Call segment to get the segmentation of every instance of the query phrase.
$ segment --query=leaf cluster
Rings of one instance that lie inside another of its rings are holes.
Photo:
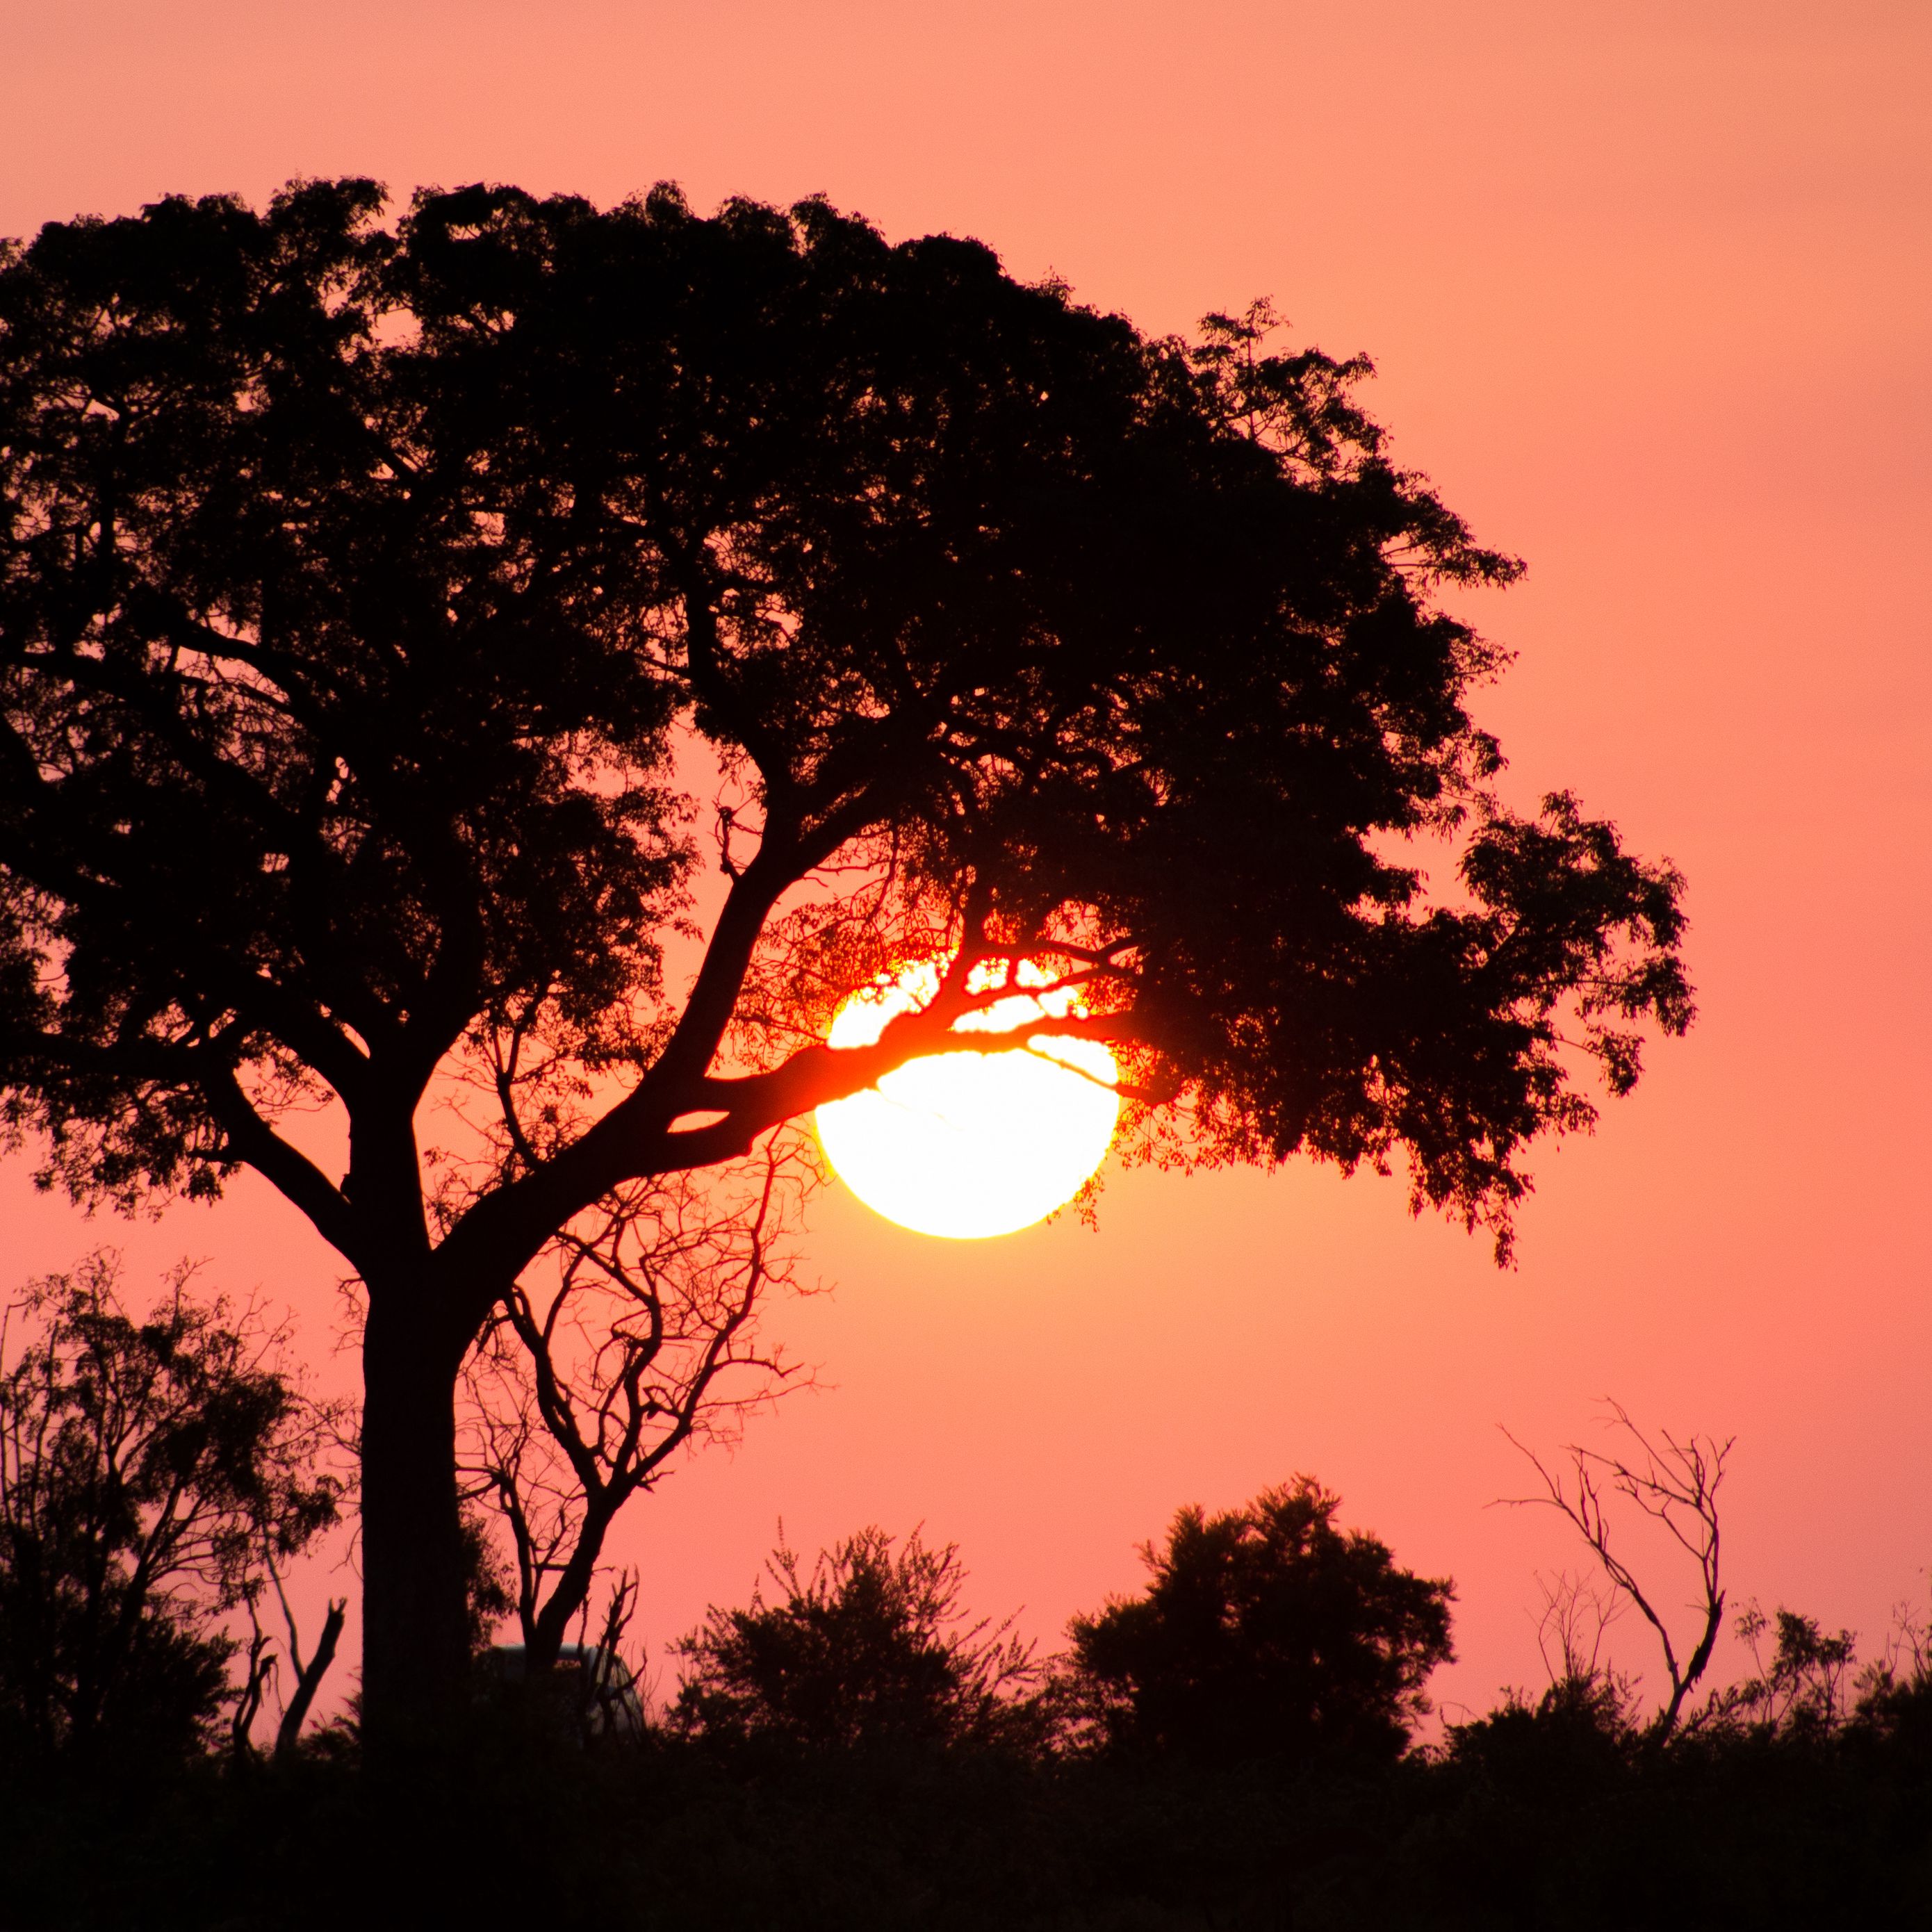
[[[476,1013],[542,989],[580,1028],[654,973],[657,927],[677,873],[676,839],[656,770],[669,704],[616,628],[590,618],[557,549],[556,491],[532,493],[492,462],[488,422],[450,405],[434,359],[394,343],[396,238],[372,226],[381,196],[367,182],[292,187],[260,215],[224,199],[161,202],[137,220],[58,225],[0,262],[0,690],[4,690],[4,1030],[16,1110],[54,1130],[57,1166],[79,1190],[208,1186],[250,1148],[236,1141],[252,1099],[268,1114],[320,1082],[359,1100],[374,1063],[419,1083]]]
[[[260,1596],[272,1572],[337,1522],[344,1495],[339,1479],[314,1467],[332,1418],[307,1400],[275,1360],[278,1341],[250,1312],[194,1297],[187,1270],[176,1271],[164,1298],[143,1318],[127,1313],[116,1293],[116,1260],[105,1252],[34,1283],[10,1313],[0,1357],[0,1725],[31,1750],[182,1744],[211,1721],[226,1696],[226,1664],[236,1647],[220,1618]]]
[[[79,1192],[213,1188],[237,1161],[260,1166],[372,1278],[400,1229],[422,1242],[413,1111],[439,1071],[467,1064],[503,1114],[476,1180],[439,1198],[434,1231],[486,1287],[460,1301],[465,1330],[561,1226],[624,1181],[741,1154],[766,1129],[876,1076],[817,1048],[832,980],[945,940],[958,983],[988,957],[1034,956],[1082,983],[1082,1029],[1117,1046],[1150,1152],[1194,1159],[1408,1162],[1416,1198],[1508,1234],[1530,1141],[1591,1121],[1574,1073],[1592,1057],[1615,1093],[1636,1078],[1642,1031],[1688,1024],[1681,879],[1559,793],[1526,818],[1494,796],[1502,754],[1470,706],[1502,655],[1437,601],[1442,585],[1506,583],[1518,566],[1476,542],[1360,404],[1368,362],[1278,347],[1265,304],[1169,340],[1006,274],[989,248],[944,235],[895,243],[821,201],[696,213],[670,188],[611,208],[501,187],[424,194],[389,224],[371,183],[295,184],[258,213],[230,199],[163,201],[134,220],[56,224],[0,257],[0,1072],[14,1126],[52,1136],[50,1172]],[[687,782],[702,761],[724,775],[717,855],[731,886],[684,1006],[662,986],[662,946],[688,915],[698,856]],[[287,1108],[326,1093],[346,1109],[359,1174],[332,1183],[274,1131]],[[1460,878],[1432,892],[1417,842],[1455,839]],[[724,1115],[710,1137],[674,1131],[694,1111]]]
[[[1031,1648],[1010,1634],[1010,1624],[971,1619],[961,1606],[964,1572],[955,1545],[928,1549],[916,1530],[902,1540],[871,1527],[822,1552],[808,1573],[782,1540],[767,1567],[772,1599],[759,1587],[745,1609],[712,1609],[700,1628],[680,1642],[683,1673],[670,1718],[675,1727],[733,1754],[779,1762],[804,1753],[944,1747],[1038,1747],[1047,1731]]]
[[[1216,1764],[1270,1760],[1292,1765],[1392,1763],[1408,1745],[1415,1723],[1429,1708],[1423,1688],[1435,1666],[1451,1658],[1449,1581],[1422,1579],[1399,1566],[1379,1538],[1335,1524],[1339,1497],[1306,1477],[1262,1492],[1245,1507],[1209,1515],[1194,1507],[1177,1514],[1164,1544],[1142,1550],[1151,1577],[1144,1592],[1072,1621],[1071,1660],[1090,1744],[1109,1754]]]

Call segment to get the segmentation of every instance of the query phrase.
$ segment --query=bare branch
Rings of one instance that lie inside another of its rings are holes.
[[[530,1661],[540,1669],[586,1606],[609,1528],[626,1502],[657,1481],[676,1452],[693,1442],[734,1439],[748,1414],[803,1382],[794,1365],[754,1340],[755,1318],[772,1288],[797,1287],[785,1241],[817,1170],[802,1138],[772,1136],[751,1160],[703,1183],[685,1175],[622,1189],[559,1236],[536,1282],[520,1282],[505,1299],[465,1366],[463,1467],[466,1494],[490,1504],[506,1528],[517,1570],[518,1616]]]
[[[1651,1626],[1661,1649],[1670,1693],[1652,1723],[1652,1736],[1660,1742],[1676,1729],[1686,1699],[1708,1667],[1723,1622],[1725,1596],[1720,1584],[1721,1537],[1716,1497],[1733,1440],[1692,1435],[1680,1439],[1664,1430],[1655,1443],[1636,1427],[1621,1405],[1606,1397],[1606,1426],[1628,1439],[1636,1452],[1629,1460],[1574,1444],[1566,1447],[1567,1466],[1554,1472],[1505,1427],[1501,1432],[1534,1468],[1544,1488],[1543,1495],[1499,1499],[1510,1507],[1532,1504],[1553,1508],[1570,1522],[1591,1550],[1616,1594],[1631,1604]],[[1681,1661],[1670,1627],[1658,1605],[1613,1546],[1608,1498],[1620,1496],[1663,1526],[1697,1565],[1699,1594],[1694,1606],[1701,1618],[1696,1642]]]

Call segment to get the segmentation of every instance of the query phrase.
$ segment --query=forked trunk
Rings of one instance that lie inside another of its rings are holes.
[[[373,1296],[364,1340],[364,1400],[362,1438],[363,1608],[362,1719],[366,1748],[377,1761],[435,1750],[460,1723],[466,1688],[468,1647],[466,1592],[455,1471],[454,1387],[457,1368],[443,1339],[396,1296]]]

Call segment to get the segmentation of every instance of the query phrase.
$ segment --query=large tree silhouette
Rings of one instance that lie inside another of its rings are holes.
[[[1523,819],[1490,795],[1500,757],[1466,705],[1498,655],[1432,602],[1437,586],[1508,578],[1351,400],[1364,364],[1268,352],[1264,315],[1213,319],[1191,348],[1010,278],[982,245],[941,236],[897,244],[820,202],[694,216],[673,190],[610,210],[498,188],[425,195],[392,227],[369,182],[296,184],[259,213],[231,199],[164,201],[133,219],[53,225],[0,260],[0,1081],[56,1179],[82,1197],[208,1194],[244,1164],[280,1188],[364,1281],[364,1699],[371,1741],[399,1736],[448,1706],[466,1663],[452,1390],[471,1339],[557,1231],[628,1181],[706,1166],[933,1045],[973,1000],[972,970],[1028,955],[1082,984],[1084,1010],[1043,1029],[1114,1042],[1134,1096],[1130,1147],[1155,1159],[1406,1162],[1417,1197],[1507,1235],[1528,1142],[1592,1118],[1574,1075],[1593,1055],[1615,1091],[1636,1078],[1640,1023],[1687,1024],[1676,873],[1637,860],[1566,796]],[[861,1051],[820,1043],[830,1004],[882,964],[946,946],[956,956],[938,1000]],[[662,952],[707,864],[728,874],[688,996],[666,985]],[[472,1143],[428,1147],[424,1101],[448,1088],[492,1102]],[[346,1120],[346,1173],[301,1142],[322,1100]],[[1432,897],[1415,842],[1438,833],[1452,880]]]

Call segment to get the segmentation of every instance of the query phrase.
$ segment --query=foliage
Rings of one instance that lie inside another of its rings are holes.
[[[236,1645],[220,1626],[224,1614],[257,1602],[274,1564],[292,1558],[338,1518],[341,1485],[314,1467],[328,1418],[305,1398],[280,1364],[280,1339],[252,1311],[196,1299],[184,1268],[145,1318],[129,1316],[118,1298],[116,1258],[105,1251],[31,1285],[0,1332],[0,1736],[41,1754],[72,1748],[184,1750],[212,1724],[229,1696],[226,1668]]]
[[[1511,1689],[1497,1708],[1480,1718],[1446,1726],[1439,1760],[1500,1786],[1548,1790],[1556,1785],[1574,1792],[1614,1781],[1631,1763],[1640,1736],[1629,1690],[1618,1678],[1604,1672],[1556,1678],[1533,1702]]]
[[[1217,1763],[1248,1760],[1390,1762],[1400,1755],[1427,1704],[1422,1688],[1432,1670],[1451,1657],[1449,1581],[1424,1580],[1396,1565],[1388,1547],[1369,1534],[1335,1526],[1340,1498],[1306,1477],[1263,1492],[1246,1506],[1209,1516],[1196,1507],[1178,1513],[1163,1546],[1142,1551],[1152,1578],[1144,1594],[1072,1622],[1074,1682],[1098,1744],[1112,1752]]]
[[[100,1790],[10,1784],[0,1764],[0,1860],[8,1872],[8,1923],[24,1932],[340,1926],[375,1895],[429,1922],[486,1916],[611,1932],[1274,1932],[1285,1924],[1330,1932],[1494,1932],[1501,1927],[1561,1925],[1581,1932],[1762,1932],[1918,1923],[1932,1870],[1932,1700],[1918,1699],[1880,1726],[1862,1716],[1819,1738],[1738,1733],[1650,1745],[1605,1736],[1580,1700],[1516,1708],[1462,1749],[1366,1772],[1285,1776],[1280,1766],[1083,1759],[1042,1762],[999,1753],[818,1754],[756,1762],[663,1735],[622,1752],[544,1746],[526,1727],[430,1786],[393,1787],[316,1748],[239,1776],[208,1760],[104,1803]],[[478,1819],[514,1819],[514,1844],[478,1855]]]
[[[672,1715],[680,1730],[728,1748],[779,1753],[886,1747],[1038,1744],[1046,1732],[1031,1648],[1010,1634],[1010,1624],[970,1621],[959,1604],[965,1575],[955,1545],[928,1550],[916,1529],[901,1542],[871,1527],[820,1552],[808,1574],[782,1540],[766,1567],[776,1600],[766,1602],[761,1586],[744,1610],[712,1609],[700,1628],[680,1642],[684,1670]]]
[[[1856,1638],[1848,1629],[1827,1636],[1816,1619],[1781,1606],[1768,1619],[1754,1601],[1736,1618],[1736,1634],[1751,1649],[1753,1674],[1714,1696],[1704,1721],[1780,1732],[1821,1732],[1835,1729],[1846,1720],[1852,1700]],[[1768,1634],[1774,1637],[1770,1657],[1764,1655],[1763,1641]]]
[[[0,1089],[10,1127],[40,1136],[49,1184],[125,1204],[256,1168],[344,1255],[367,1287],[362,1492],[366,1686],[371,1720],[460,1700],[464,1638],[452,1388],[466,1353],[545,1252],[631,1184],[708,1168],[936,1044],[1025,956],[1082,989],[1073,1010],[1026,1030],[1106,1039],[1124,1064],[1138,1158],[1406,1166],[1414,1198],[1490,1229],[1504,1256],[1533,1141],[1593,1120],[1586,1081],[1628,1089],[1646,1032],[1688,1024],[1682,878],[1559,791],[1526,815],[1496,791],[1502,752],[1470,707],[1502,655],[1439,605],[1443,586],[1506,583],[1517,566],[1478,542],[1354,400],[1366,362],[1275,350],[1262,309],[1168,341],[1005,274],[990,249],[944,236],[896,244],[820,202],[695,214],[671,188],[610,209],[501,188],[424,194],[389,225],[373,183],[296,183],[256,212],[230,198],[167,199],[131,219],[57,224],[0,252]],[[827,1010],[878,968],[945,951],[939,996],[860,1050],[823,1046]],[[663,974],[708,862],[728,881],[687,998]],[[318,1104],[344,1117],[349,1172],[326,1173],[283,1128]]]
[[[469,1648],[473,1656],[489,1648],[499,1625],[518,1607],[514,1578],[492,1539],[489,1520],[481,1510],[472,1505],[465,1507],[460,1517]]]
[[[656,962],[692,866],[669,734],[688,718],[745,782],[721,850],[744,917],[697,1037],[717,1046],[760,926],[787,889],[830,862],[885,870],[901,919],[922,905],[977,958],[1020,948],[1066,960],[1150,1076],[1192,1091],[1203,1150],[1276,1160],[1303,1146],[1348,1165],[1406,1147],[1420,1196],[1499,1224],[1522,1189],[1514,1154],[1534,1132],[1588,1118],[1557,1054],[1564,1006],[1618,1090],[1636,1075],[1633,1019],[1685,1023],[1676,874],[1634,860],[1565,797],[1521,820],[1486,791],[1499,755],[1465,704],[1498,654],[1428,601],[1441,582],[1508,581],[1516,566],[1478,545],[1352,398],[1366,361],[1266,352],[1267,311],[1213,319],[1194,350],[1010,280],[979,244],[935,237],[896,247],[820,203],[694,217],[672,191],[608,212],[502,189],[424,196],[392,232],[367,182],[292,187],[260,215],[225,200],[162,202],[134,220],[57,224],[6,257],[0,292],[10,968],[8,1084],[76,1188],[210,1187],[234,1161],[260,1163],[356,1256],[368,1212],[278,1142],[272,1122],[298,1091],[330,1088],[354,1118],[394,1110],[456,1049],[500,1082],[502,1182],[544,1207],[540,1234],[505,1204],[482,1217],[500,1239],[538,1241],[616,1179],[663,1170],[674,1112],[634,1105],[560,1178],[536,1181],[586,1129],[581,1070],[620,1067],[731,1114],[726,1145],[795,1110],[782,1087],[701,1083],[709,1061],[670,1054]],[[1459,902],[1430,902],[1416,868],[1376,855],[1385,837],[1468,824]]]
[[[760,1614],[766,1655],[803,1665],[828,1696],[788,1702],[789,1729],[707,1736],[701,1725],[624,1730],[587,1749],[579,1727],[530,1720],[512,1700],[478,1705],[437,1778],[400,1777],[358,1760],[352,1732],[316,1735],[274,1761],[191,1758],[165,1777],[118,1775],[112,1760],[52,1777],[0,1754],[0,1864],[8,1874],[6,1922],[23,1932],[212,1925],[332,1928],[379,1898],[425,1921],[523,1919],[606,1932],[1495,1932],[1496,1928],[1760,1932],[1917,1922],[1932,1882],[1932,1694],[1922,1610],[1904,1612],[1850,1702],[1819,1706],[1820,1722],[1683,1725],[1667,1736],[1645,1721],[1613,1676],[1562,1678],[1534,1700],[1511,1696],[1396,1761],[1184,1756],[960,1748],[910,1632],[990,1658],[1010,1641],[973,1629],[957,1598],[957,1556],[872,1533],[826,1552],[810,1576],[794,1558]],[[885,1706],[913,1722],[869,1722],[853,1680],[824,1666],[841,1649],[887,1660]],[[813,1610],[866,1591],[839,1588],[869,1572],[870,1608],[850,1600],[836,1633]],[[478,1856],[478,1820],[514,1820],[515,1842]],[[744,1628],[716,1612],[695,1646]],[[746,1672],[754,1702],[786,1673]]]

